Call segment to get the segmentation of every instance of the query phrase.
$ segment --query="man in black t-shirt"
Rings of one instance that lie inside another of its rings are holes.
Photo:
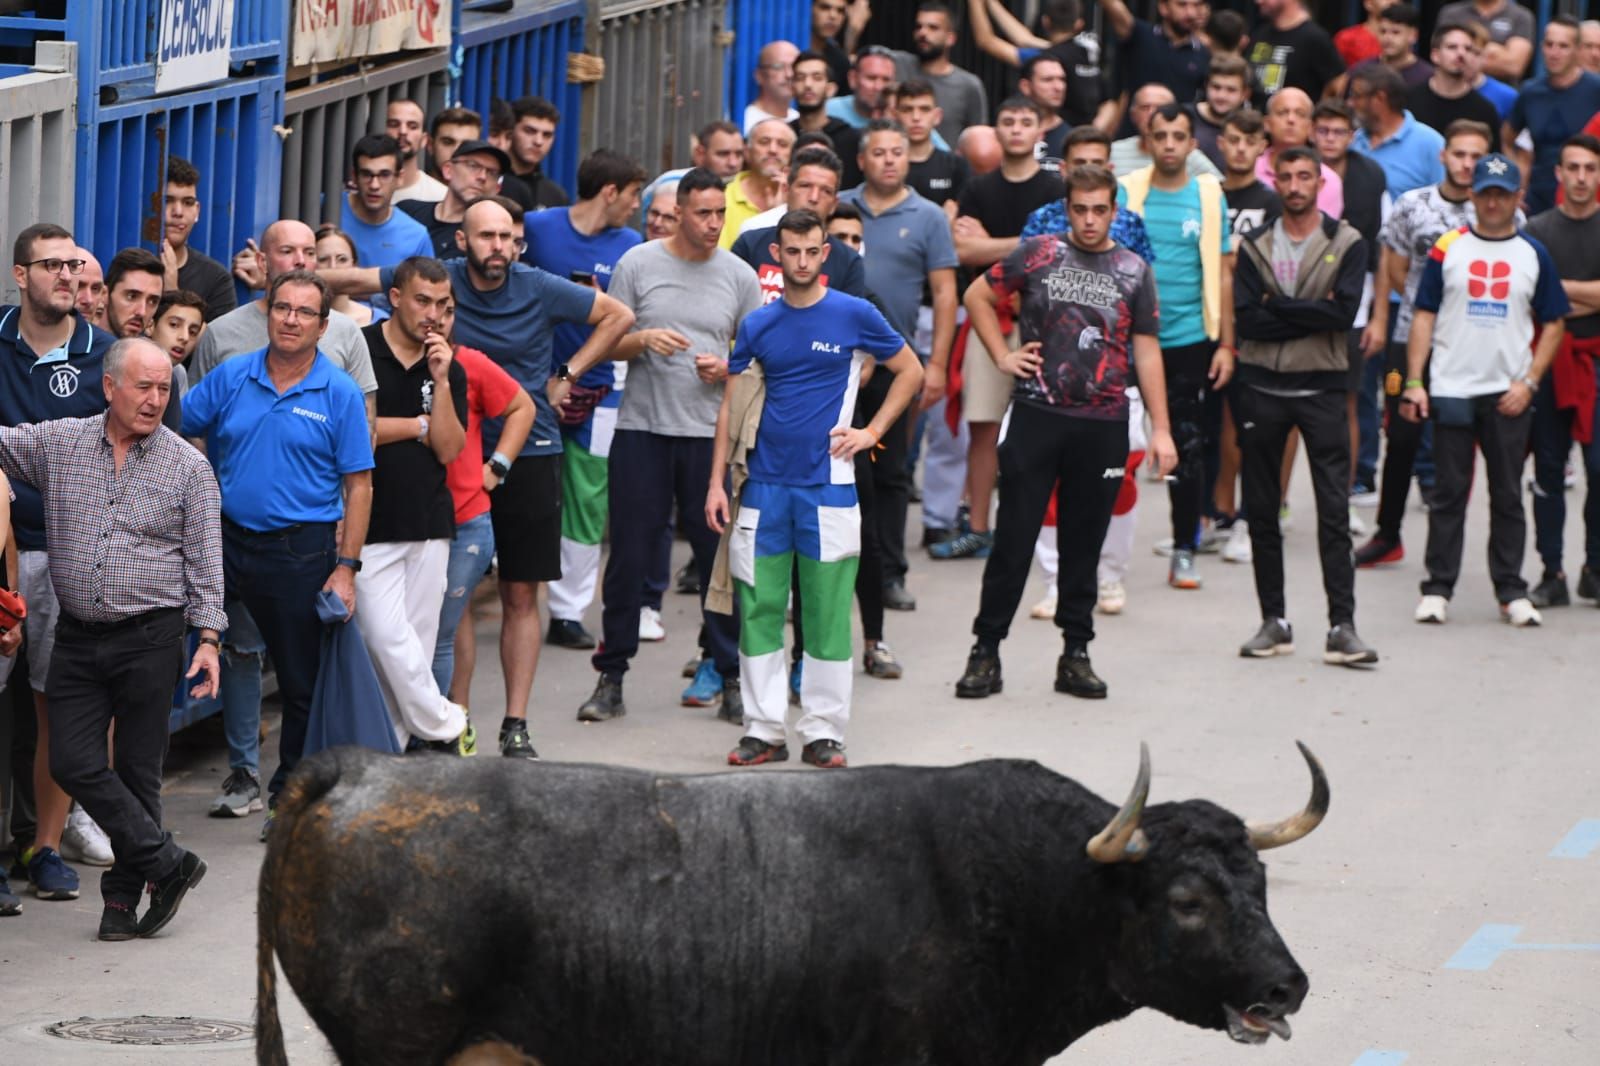
[[[453,294],[449,275],[437,260],[414,256],[397,265],[389,295],[394,317],[363,329],[378,384],[371,521],[360,559],[361,580],[357,583],[356,616],[398,734],[408,734],[427,747],[460,755],[476,754],[476,736],[464,710],[440,692],[431,670],[454,522],[454,508],[445,469],[464,447],[468,380],[453,358],[451,345],[436,327]]]
[[[832,83],[827,61],[820,53],[801,52],[793,61],[790,85],[798,117],[788,124],[797,135],[807,132],[818,132],[827,137],[843,166],[840,189],[852,188],[861,183],[862,177],[859,165],[860,131],[842,119],[826,114],[826,107]]]
[[[163,196],[163,217],[165,229],[159,250],[164,272],[163,285],[166,290],[185,289],[198,294],[206,303],[205,321],[209,322],[234,309],[237,305],[233,279],[229,270],[219,262],[190,247],[188,241],[201,212],[197,192],[200,176],[192,163],[180,157],[169,156]]]
[[[1002,103],[994,126],[1002,148],[1001,168],[974,180],[962,195],[952,231],[959,260],[963,267],[982,272],[1015,250],[1029,215],[1036,209],[1065,195],[1061,176],[1044,170],[1033,156],[1041,121],[1037,107],[1025,97],[1015,96]],[[989,519],[990,503],[998,471],[998,444],[1000,424],[1009,403],[1013,378],[1000,370],[980,341],[969,334],[963,365],[962,406],[970,431],[966,485],[970,512],[970,531],[930,546],[930,555],[937,559],[986,557],[992,544]]]
[[[1475,65],[1470,62],[1477,45],[1472,32],[1461,25],[1443,25],[1434,32],[1431,47],[1432,74],[1424,84],[1407,89],[1406,107],[1417,121],[1442,133],[1457,119],[1467,119],[1482,123],[1491,131],[1493,138],[1489,151],[1499,152],[1500,117],[1495,105],[1473,87]]]
[[[423,225],[428,231],[435,257],[442,259],[458,258],[464,254],[455,237],[461,228],[467,205],[484,196],[492,195],[500,186],[500,179],[510,168],[510,160],[506,153],[485,141],[471,140],[460,144],[451,159],[441,165],[440,170],[447,189],[444,199],[438,202],[415,200],[400,201],[395,207]]]
[[[1264,110],[1266,98],[1287,87],[1302,89],[1314,102],[1321,97],[1327,84],[1345,71],[1345,65],[1327,32],[1313,21],[1302,0],[1256,0],[1263,20],[1253,31],[1246,57],[1255,71],[1259,106]]]
[[[1034,103],[1041,113],[1040,139],[1035,146],[1035,155],[1045,170],[1056,173],[1060,172],[1065,139],[1072,127],[1062,119],[1059,112],[1065,101],[1067,88],[1067,79],[1064,66],[1058,57],[1042,52],[1027,61],[1023,66],[1017,90]]]
[[[1198,32],[1206,21],[1207,5],[1197,0],[1160,0],[1157,5],[1158,21],[1153,23],[1134,17],[1124,0],[1102,0],[1101,7],[1109,27],[1121,44],[1120,65],[1120,91],[1124,99],[1148,83],[1167,86],[1179,104],[1192,105],[1203,93],[1211,55]],[[1134,133],[1131,123],[1125,119],[1120,133],[1125,136]]]
[[[922,80],[912,80],[899,87],[894,99],[894,116],[906,131],[908,142],[908,170],[906,182],[922,196],[942,208],[949,219],[955,219],[957,203],[972,177],[967,162],[954,152],[936,148],[932,142],[932,134],[942,115],[931,85]]]

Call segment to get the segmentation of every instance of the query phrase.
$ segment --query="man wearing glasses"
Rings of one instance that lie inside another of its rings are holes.
[[[468,204],[482,197],[496,194],[500,191],[501,178],[510,168],[510,159],[506,153],[485,141],[473,139],[461,144],[450,159],[439,166],[446,185],[445,196],[438,202],[407,200],[397,205],[399,210],[425,227],[430,240],[433,256],[442,260],[464,255],[456,240]],[[363,258],[362,265],[386,265],[371,263]]]
[[[339,226],[355,240],[361,264],[380,267],[391,267],[412,256],[433,256],[433,244],[425,227],[418,221],[393,206],[392,199],[399,180],[402,153],[397,140],[385,134],[373,134],[361,138],[352,149],[353,190],[346,195]]]
[[[267,346],[224,363],[191,389],[186,398],[182,434],[205,439],[221,487],[225,575],[228,598],[240,601],[255,621],[275,667],[283,713],[278,767],[268,787],[268,827],[279,792],[302,756],[313,688],[320,663],[322,625],[315,606],[320,589],[333,590],[351,613],[355,608],[355,580],[367,532],[372,494],[373,447],[360,388],[318,349],[329,323],[332,293],[315,274],[300,268],[275,276],[267,293]]]
[[[70,232],[56,224],[40,223],[22,230],[14,246],[13,278],[20,292],[20,305],[0,308],[0,425],[11,427],[63,418],[93,417],[105,411],[108,403],[101,385],[103,362],[114,338],[74,312],[76,296],[87,262]],[[43,503],[36,487],[15,478],[11,520],[19,551],[17,585],[29,608],[24,626],[28,640],[27,664],[39,726],[33,777],[37,815],[36,837],[21,853],[37,896],[43,900],[77,899],[79,889],[77,873],[63,862],[58,852],[71,801],[50,776],[45,690],[59,607],[49,574]],[[177,397],[172,398],[164,419],[170,427],[178,427]],[[15,659],[0,657],[0,686],[8,679]]]

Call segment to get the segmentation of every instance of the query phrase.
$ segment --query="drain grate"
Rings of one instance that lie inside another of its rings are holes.
[[[46,1026],[46,1032],[59,1038],[125,1045],[160,1046],[195,1045],[243,1041],[253,1039],[253,1027],[247,1024],[215,1019],[179,1017],[134,1016],[122,1018],[82,1018],[57,1022]]]

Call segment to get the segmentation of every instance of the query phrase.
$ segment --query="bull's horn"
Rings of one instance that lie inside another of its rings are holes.
[[[1305,759],[1312,777],[1311,799],[1303,810],[1290,818],[1270,824],[1252,823],[1247,824],[1250,842],[1255,850],[1262,851],[1292,843],[1306,836],[1320,824],[1328,810],[1330,793],[1328,781],[1319,761],[1302,742],[1296,741],[1297,746]]]
[[[1133,787],[1126,801],[1102,831],[1088,842],[1085,850],[1092,860],[1102,863],[1137,862],[1145,856],[1148,846],[1146,837],[1138,825],[1148,796],[1151,774],[1148,746],[1141,741],[1139,771]]]

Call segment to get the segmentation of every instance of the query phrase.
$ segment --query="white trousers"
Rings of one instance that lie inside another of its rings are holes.
[[[460,736],[467,724],[465,710],[442,695],[431,671],[440,611],[446,589],[450,541],[438,539],[425,541],[369,544],[361,552],[362,570],[356,580],[357,607],[355,615],[397,733],[403,744],[407,734],[426,740],[450,740]]]

